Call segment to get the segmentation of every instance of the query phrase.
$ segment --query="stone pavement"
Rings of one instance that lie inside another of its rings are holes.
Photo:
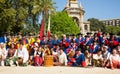
[[[120,69],[114,69],[114,70],[102,68],[94,67],[87,68],[77,67],[62,67],[58,66],[52,67],[40,67],[28,66],[26,67],[0,67],[0,74],[120,74]]]

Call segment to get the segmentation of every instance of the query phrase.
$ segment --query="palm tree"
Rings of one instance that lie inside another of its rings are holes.
[[[34,1],[34,7],[33,7],[33,10],[32,10],[33,14],[36,14],[37,16],[42,15],[44,19],[46,21],[47,18],[48,18],[49,14],[51,14],[51,13],[55,13],[55,8],[54,5],[55,3],[52,0],[36,0]],[[44,31],[45,33],[44,34],[46,34],[46,27],[45,27],[45,29],[44,29],[45,31]],[[45,25],[46,26],[46,25]]]

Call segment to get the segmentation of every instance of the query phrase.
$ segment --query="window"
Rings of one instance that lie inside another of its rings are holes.
[[[86,25],[84,26],[85,30],[88,30],[88,26]]]

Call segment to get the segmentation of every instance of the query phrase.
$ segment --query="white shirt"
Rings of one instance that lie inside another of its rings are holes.
[[[67,57],[65,53],[63,51],[63,53],[59,55],[59,62],[63,64],[67,65]]]
[[[98,54],[93,54],[93,59],[99,60],[97,59],[102,59],[102,55],[98,56]]]
[[[23,63],[27,62],[27,61],[29,57],[29,55],[27,50],[23,45],[22,50],[20,49],[17,50],[15,54],[16,55],[19,57],[23,57]]]
[[[111,54],[107,51],[102,54],[103,58],[109,59],[110,55]]]
[[[112,65],[112,60],[114,60],[120,62],[120,57],[117,53],[116,55],[110,55],[110,62]]]
[[[7,53],[7,52],[5,48],[1,49],[0,47],[0,56],[4,56],[6,59]]]

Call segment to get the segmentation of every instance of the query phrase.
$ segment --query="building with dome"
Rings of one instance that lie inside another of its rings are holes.
[[[70,17],[74,18],[73,19],[77,24],[79,28],[81,33],[85,34],[86,32],[90,32],[90,22],[88,21],[84,21],[84,17],[85,11],[81,3],[78,2],[78,0],[67,0],[67,3],[64,9],[64,11],[66,11]]]

